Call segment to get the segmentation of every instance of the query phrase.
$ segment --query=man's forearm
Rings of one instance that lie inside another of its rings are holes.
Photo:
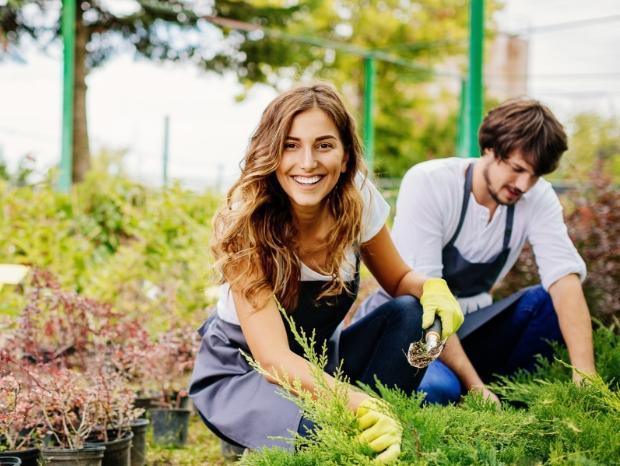
[[[549,289],[558,318],[560,327],[569,355],[571,363],[576,369],[592,375],[595,371],[592,336],[592,328],[590,314],[579,279],[576,275],[572,274],[557,280]],[[574,375],[574,379],[579,380],[580,375]]]
[[[466,390],[484,385],[477,372],[465,352],[457,335],[452,335],[447,341],[444,349],[440,357],[441,361],[449,367],[457,376]]]

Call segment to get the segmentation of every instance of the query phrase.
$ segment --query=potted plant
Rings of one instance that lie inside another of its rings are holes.
[[[88,375],[91,385],[97,394],[96,407],[96,427],[92,430],[87,445],[104,445],[106,448],[102,466],[130,466],[131,449],[133,436],[132,427],[132,422],[137,419],[141,411],[133,407],[135,395],[128,382],[123,375],[107,365],[105,361],[100,358],[92,361]]]
[[[186,389],[193,363],[200,341],[195,330],[185,327],[177,327],[161,335],[147,359],[147,364],[152,378],[159,387],[161,395],[159,402],[160,406],[150,410],[151,421],[153,426],[153,440],[157,443],[169,445],[181,446],[186,443],[188,426],[191,410],[188,405],[189,399]]]
[[[41,450],[42,465],[77,466],[100,466],[105,450],[105,446],[88,446],[85,442],[97,424],[96,410],[97,402],[97,393],[83,374],[65,367],[53,364],[38,365],[27,368],[21,366],[22,373],[29,379],[34,401],[41,413],[40,419],[45,436]]]
[[[0,374],[0,458],[18,457],[25,466],[38,466],[39,451],[35,445],[39,431],[38,426],[38,411],[33,403],[31,394],[27,387],[8,371],[8,358],[0,354],[0,361],[4,369]]]
[[[106,328],[111,326],[113,312],[108,306],[70,292],[63,291],[52,275],[45,271],[35,270],[32,276],[32,286],[28,288],[26,305],[19,316],[19,325],[0,342],[0,346],[11,362],[9,366],[12,374],[20,379],[31,395],[31,402],[36,408],[39,415],[38,423],[42,431],[41,457],[43,464],[72,464],[90,466],[100,465],[106,446],[85,445],[88,437],[99,428],[104,418],[101,398],[107,395],[93,381],[93,374],[88,372],[96,358],[105,354],[107,343]]]

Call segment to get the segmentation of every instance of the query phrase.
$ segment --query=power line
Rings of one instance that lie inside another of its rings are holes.
[[[594,18],[590,18],[552,24],[537,26],[514,30],[515,31],[499,31],[511,35],[527,35],[537,33],[541,33],[552,32],[560,30],[572,29],[605,23],[620,21],[620,14],[616,14]]]
[[[290,34],[282,31],[261,26],[246,22],[223,17],[211,16],[203,16],[205,20],[217,25],[247,32],[259,32],[276,39],[282,39],[329,49],[339,50],[354,55],[361,57],[371,57],[379,60],[397,65],[421,73],[429,73],[436,76],[441,76],[462,79],[462,74],[436,69],[386,53],[381,49],[368,49],[337,41],[316,37]]]
[[[521,35],[528,35],[536,33],[553,32],[551,31],[570,29],[611,22],[620,21],[620,14],[616,14],[601,17],[591,18],[551,24],[531,27],[509,31],[497,31],[497,34],[505,34],[510,36]],[[451,39],[442,39],[434,41],[420,41],[406,42],[389,45],[380,48],[380,50],[399,49],[405,49],[410,51],[417,50],[423,50],[446,47],[453,45],[464,45],[468,42],[467,38],[456,39],[456,37]]]
[[[562,73],[540,74],[509,75],[499,76],[485,75],[485,79],[490,80],[519,79],[613,79],[620,78],[620,72],[598,72],[593,73]]]
[[[23,131],[25,130],[11,128],[4,126],[0,126],[0,132],[6,134],[14,136],[22,137],[39,141],[45,141],[49,142],[54,141],[61,136],[55,137],[51,135],[37,133],[29,131]]]

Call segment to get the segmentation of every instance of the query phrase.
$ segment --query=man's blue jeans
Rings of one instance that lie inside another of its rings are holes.
[[[540,354],[544,357],[550,359],[553,352],[549,341],[563,342],[556,313],[550,296],[540,285],[529,290],[509,308],[466,337],[461,342],[466,353],[484,383],[492,381],[495,375],[510,375],[518,369],[533,370],[536,362],[536,355]],[[426,392],[426,401],[430,403],[446,404],[458,401],[465,390],[455,373],[438,359],[429,365],[417,391]]]

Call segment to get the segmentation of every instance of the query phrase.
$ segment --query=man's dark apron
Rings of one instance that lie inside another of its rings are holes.
[[[190,385],[190,395],[196,407],[213,431],[241,445],[252,449],[275,446],[291,449],[292,445],[284,439],[292,437],[291,431],[296,433],[302,414],[296,404],[282,395],[280,387],[267,381],[265,377],[252,368],[241,353],[251,354],[239,325],[226,322],[215,315],[208,319],[199,331],[202,337],[201,347],[197,356]],[[309,337],[315,331],[315,351],[320,352],[324,342],[328,342],[329,366],[335,367],[337,363],[337,328],[350,308],[357,295],[359,284],[359,259],[354,280],[348,283],[349,292],[345,291],[338,296],[317,300],[326,283],[322,281],[300,281],[298,307],[290,314],[298,330],[302,328]],[[303,357],[301,346],[295,341],[289,326],[285,323],[290,349]]]
[[[453,294],[458,298],[470,297],[489,291],[497,279],[508,258],[510,251],[509,245],[511,237],[514,217],[514,205],[508,206],[502,249],[490,262],[476,263],[467,261],[454,245],[460,233],[466,214],[472,189],[473,171],[473,163],[467,167],[464,188],[463,201],[458,225],[452,237],[442,250],[443,276]],[[519,291],[504,299],[465,315],[465,320],[457,333],[460,338],[464,338],[509,307],[521,297],[526,289]],[[366,299],[354,317],[354,321],[358,320],[392,298],[382,289],[381,289]]]
[[[453,294],[459,298],[469,297],[490,291],[507,261],[510,251],[509,247],[512,231],[514,216],[514,205],[510,205],[507,210],[502,250],[491,260],[487,262],[468,262],[454,245],[460,233],[466,214],[472,189],[474,163],[467,166],[462,207],[457,229],[452,237],[442,250],[443,276]],[[506,298],[474,312],[466,314],[464,322],[457,333],[460,338],[464,338],[509,307],[523,295],[524,289]]]

